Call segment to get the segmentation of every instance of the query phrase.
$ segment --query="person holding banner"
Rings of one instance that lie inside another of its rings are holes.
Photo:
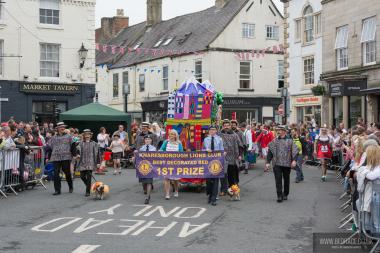
[[[223,142],[223,140],[217,134],[217,128],[214,126],[210,126],[209,129],[209,136],[204,139],[203,147],[203,151],[213,152],[214,151],[224,151]],[[208,178],[206,182],[206,190],[208,197],[208,204],[215,206],[217,205],[216,200],[217,200],[218,188],[219,179],[217,178]]]
[[[173,152],[184,152],[183,147],[179,139],[179,136],[177,131],[173,129],[169,131],[169,139],[164,142],[161,147],[160,151]],[[174,193],[173,197],[178,198],[179,184],[179,179],[169,177],[164,179],[165,199],[168,200],[170,199],[170,187],[171,183],[173,183],[174,189]]]
[[[152,189],[153,183],[153,178],[139,178],[139,182],[142,183],[144,194],[146,196],[144,204],[149,204],[150,198],[150,194]],[[144,138],[145,143],[144,144],[139,150],[139,151],[144,152],[152,152],[157,151],[156,146],[155,148],[152,144],[152,136],[150,135],[146,135]]]

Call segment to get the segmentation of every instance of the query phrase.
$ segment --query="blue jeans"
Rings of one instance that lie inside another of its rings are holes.
[[[380,184],[375,184],[374,182],[373,187],[372,199],[371,208],[371,221],[373,228],[373,229],[372,233],[378,235],[376,236],[380,235]]]
[[[304,176],[302,171],[303,157],[302,155],[298,155],[297,159],[296,174],[296,180],[298,181],[302,181],[304,180]]]

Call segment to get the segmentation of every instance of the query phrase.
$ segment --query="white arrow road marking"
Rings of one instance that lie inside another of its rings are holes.
[[[88,253],[92,252],[96,249],[102,245],[82,245],[80,246],[76,249],[73,251],[71,252],[74,253]]]

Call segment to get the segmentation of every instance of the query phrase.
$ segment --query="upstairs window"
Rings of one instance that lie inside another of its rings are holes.
[[[196,80],[200,83],[202,83],[203,79],[202,78],[202,62],[201,60],[197,60],[196,62],[195,60],[195,76]]]
[[[308,57],[303,59],[304,71],[304,85],[310,85],[314,84],[314,57]]]
[[[113,98],[115,98],[119,97],[119,75],[120,74],[116,73],[114,74],[113,75]]]
[[[244,23],[242,25],[242,37],[245,38],[254,38],[255,34],[255,26],[254,24]]]
[[[173,40],[173,38],[170,38],[166,39],[166,40],[163,45],[166,46],[170,44]]]
[[[60,24],[60,5],[59,0],[40,0],[39,19],[41,24],[45,24],[58,25]]]
[[[363,58],[363,64],[366,65],[375,64],[376,62],[376,17],[372,17],[364,20],[363,21],[361,39],[363,54],[362,52]]]
[[[240,83],[239,88],[242,89],[250,89],[251,85],[251,62],[249,61],[243,61],[241,62],[240,63]]]
[[[299,19],[295,20],[295,42],[299,42],[301,41],[302,25],[301,26],[302,19]]]
[[[169,82],[168,78],[169,72],[169,67],[166,65],[167,66],[163,66],[162,70],[162,74],[163,88],[164,91],[167,91],[169,87],[168,86],[169,84],[168,80]]]
[[[283,88],[284,86],[284,62],[283,60],[279,60],[278,63],[278,88]]]
[[[322,34],[322,22],[321,13],[317,13],[316,15],[315,13],[314,20],[314,24],[315,30],[314,28],[316,38],[317,36],[321,36]]]
[[[59,71],[60,49],[60,45],[56,44],[47,44],[44,43],[40,44],[40,76],[43,77],[59,77]]]
[[[141,92],[145,91],[145,74],[140,74],[139,77],[139,91]]]
[[[348,68],[348,25],[340,27],[338,28],[337,29],[335,46],[337,62],[337,70],[343,70]]]
[[[304,30],[304,42],[307,43],[312,42],[314,39],[314,23],[313,10],[311,6],[309,4],[304,10],[303,14]]]
[[[267,25],[266,28],[266,38],[269,39],[274,40],[278,40],[279,38],[279,28],[280,27],[276,26]]]

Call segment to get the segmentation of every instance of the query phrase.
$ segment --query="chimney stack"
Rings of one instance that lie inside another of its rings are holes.
[[[147,0],[147,26],[150,27],[155,25],[156,24],[161,22],[162,20],[162,0]]]
[[[116,12],[116,16],[112,17],[103,17],[101,20],[101,28],[96,29],[96,42],[99,43],[103,43],[109,40],[114,37],[123,29],[128,27],[129,25],[129,17],[124,16],[124,10],[122,9],[117,9]]]
[[[230,0],[215,0],[215,6],[219,9],[223,8],[229,1]]]

